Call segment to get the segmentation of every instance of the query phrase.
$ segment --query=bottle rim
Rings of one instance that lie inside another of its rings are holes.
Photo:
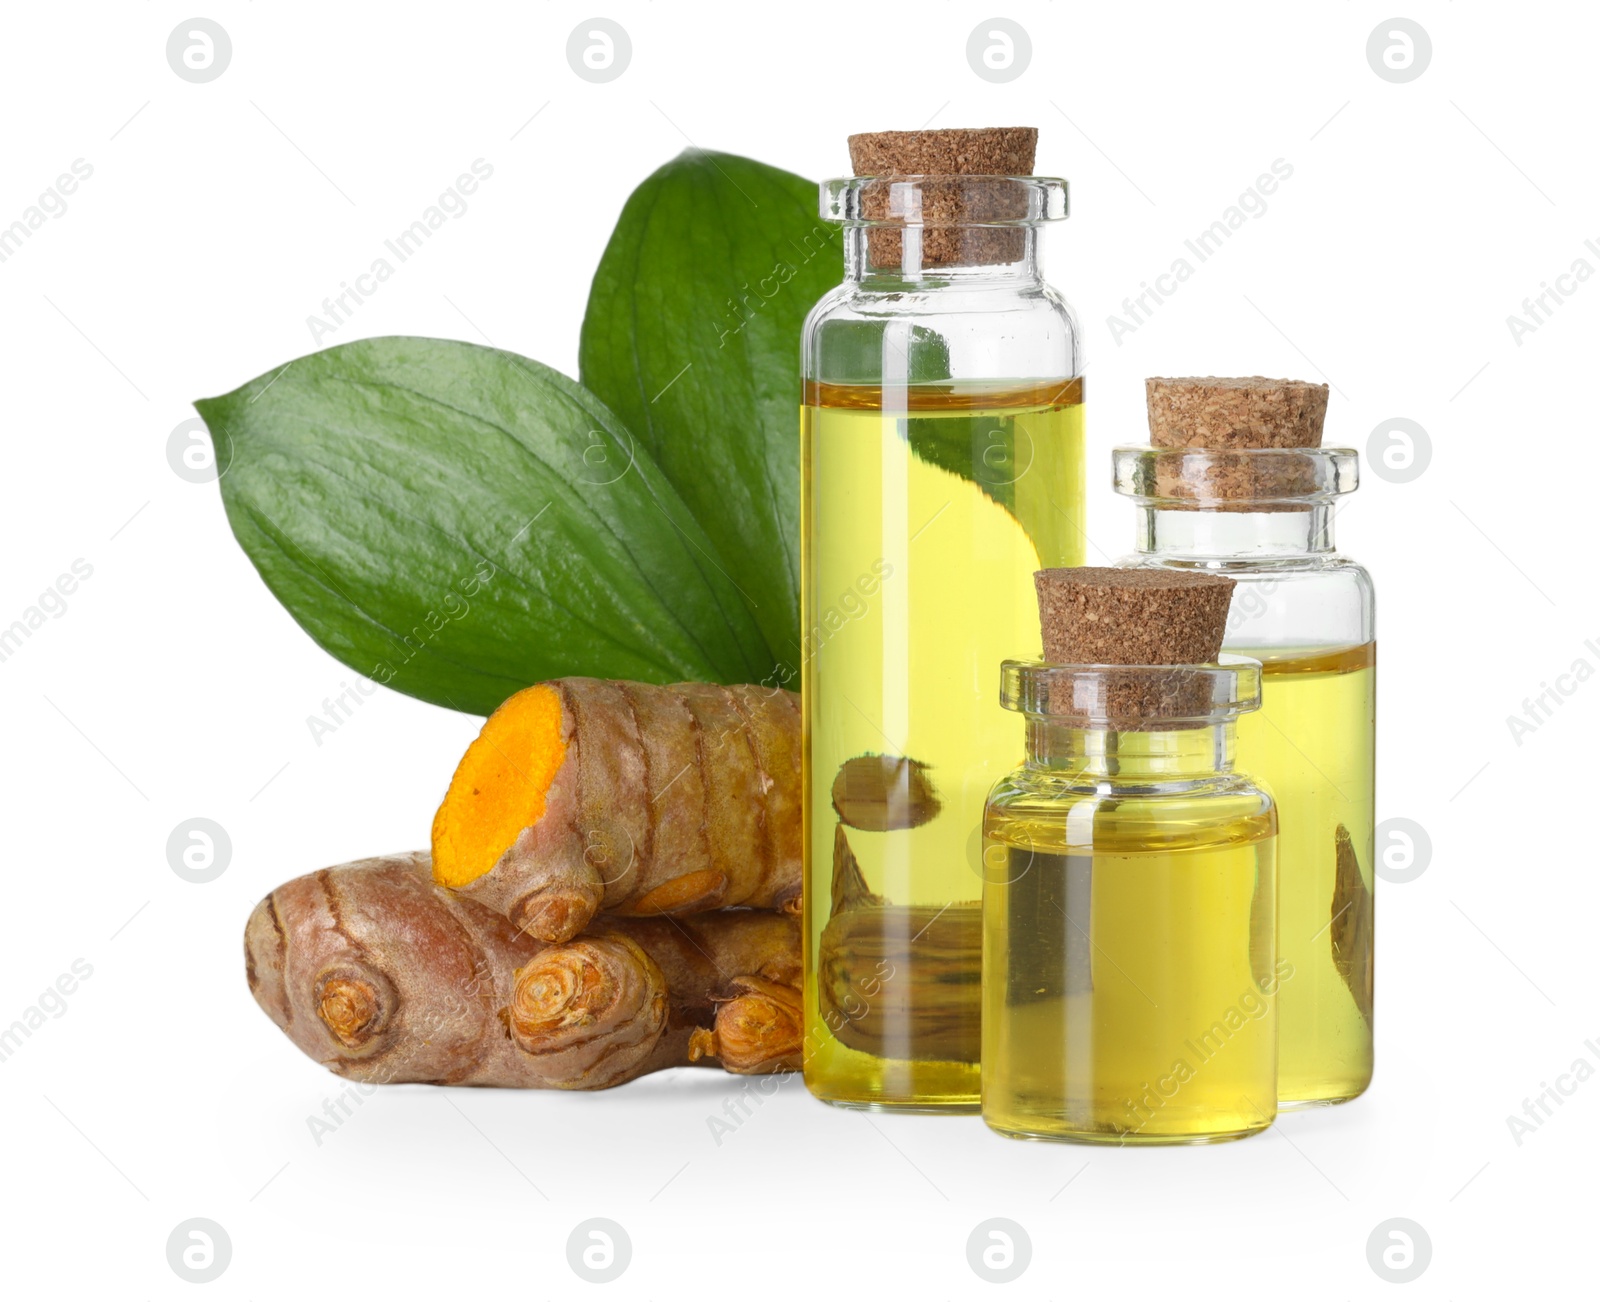
[[[1194,665],[1067,665],[1036,661],[1008,660],[1002,663],[1000,701],[1002,707],[1056,724],[1083,729],[1154,731],[1226,723],[1261,706],[1262,662],[1248,657],[1223,653],[1215,663]]]
[[[1312,506],[1332,501],[1359,488],[1359,454],[1355,449],[1342,447],[1225,449],[1118,446],[1112,451],[1114,491],[1143,505],[1157,508],[1246,510]]]
[[[1068,217],[1068,182],[1060,177],[961,174],[833,178],[819,183],[821,218],[851,227],[875,228],[940,227],[1033,227]]]

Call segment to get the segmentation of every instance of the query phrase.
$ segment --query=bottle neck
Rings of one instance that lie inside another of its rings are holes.
[[[1137,550],[1142,553],[1176,557],[1241,560],[1326,554],[1334,551],[1333,509],[1327,502],[1269,511],[1241,511],[1177,509],[1143,505],[1137,507]]]
[[[924,228],[914,226],[898,227],[898,261],[884,265],[883,242],[869,239],[876,228],[859,225],[846,226],[843,239],[845,280],[868,289],[892,291],[914,286],[916,290],[957,289],[1031,288],[1042,284],[1038,254],[1038,230],[1030,225],[1009,229],[1010,251],[1018,256],[1009,260],[923,265]],[[943,233],[971,234],[974,247],[994,248],[994,242],[979,239],[994,228],[978,227],[937,228]]]
[[[1061,774],[1117,784],[1143,785],[1198,782],[1230,773],[1234,762],[1236,726],[1232,719],[1208,725],[1154,731],[1121,731],[1063,726],[1044,715],[1027,716],[1027,765]]]

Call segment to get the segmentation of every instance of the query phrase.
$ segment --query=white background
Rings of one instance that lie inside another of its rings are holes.
[[[1590,521],[1596,438],[1592,373],[1600,286],[1588,281],[1519,347],[1505,318],[1599,241],[1593,7],[1410,5],[1434,43],[1428,71],[1404,86],[1377,77],[1364,52],[1386,6],[1008,4],[1034,46],[1025,75],[992,85],[968,67],[967,36],[992,10],[965,4],[609,4],[634,46],[623,77],[589,85],[565,61],[567,34],[594,11],[567,5],[218,3],[202,9],[232,36],[232,65],[205,86],[175,76],[164,49],[186,6],[7,4],[0,46],[0,226],[17,218],[79,157],[94,174],[0,270],[0,413],[7,491],[0,526],[0,626],[20,616],[78,557],[94,572],[0,669],[7,892],[0,955],[0,1027],[82,958],[94,973],[0,1068],[5,1120],[0,1273],[8,1297],[577,1297],[597,1291],[567,1266],[567,1234],[591,1215],[624,1225],[634,1260],[603,1296],[1228,1297],[1291,1290],[1299,1297],[1507,1298],[1555,1284],[1590,1293],[1600,1080],[1587,1081],[1518,1145],[1505,1119],[1581,1057],[1600,1067],[1592,740],[1600,683],[1587,682],[1519,746],[1505,719],[1580,657],[1600,669]],[[364,854],[416,846],[475,720],[382,691],[318,747],[305,721],[352,676],[297,629],[230,538],[215,485],[186,483],[168,467],[166,441],[190,406],[312,349],[306,318],[478,157],[495,168],[469,207],[326,343],[387,332],[485,339],[572,372],[591,268],[631,187],[692,140],[818,177],[845,172],[848,132],[928,125],[1039,125],[1039,171],[1071,178],[1073,218],[1050,236],[1048,274],[1077,306],[1088,336],[1093,539],[1111,557],[1130,549],[1130,511],[1103,486],[1111,445],[1142,439],[1142,376],[1201,373],[1324,376],[1334,387],[1327,441],[1361,446],[1386,418],[1413,418],[1432,435],[1433,462],[1413,483],[1367,482],[1340,519],[1340,544],[1375,573],[1382,649],[1379,816],[1416,819],[1433,838],[1428,871],[1379,890],[1378,1073],[1369,1095],[1233,1146],[1142,1152],[1010,1144],[973,1119],[866,1117],[826,1109],[791,1082],[718,1146],[706,1122],[741,1081],[680,1070],[597,1097],[386,1087],[318,1145],[306,1123],[343,1084],[297,1053],[251,1002],[242,974],[240,930],[254,900],[290,876]],[[1106,319],[1280,157],[1295,170],[1269,204],[1134,334],[1114,342]],[[995,1215],[1023,1225],[1034,1254],[1020,1280],[998,1287],[968,1269],[967,1235]],[[193,815],[221,822],[234,851],[220,879],[195,886],[167,867],[167,835]],[[167,1266],[167,1235],[190,1216],[224,1226],[233,1262],[214,1284],[191,1285]],[[1397,1215],[1425,1227],[1434,1255],[1421,1279],[1396,1287],[1367,1265],[1368,1234]]]

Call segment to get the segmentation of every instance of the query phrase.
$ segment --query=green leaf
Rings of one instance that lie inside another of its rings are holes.
[[[1015,408],[965,414],[959,411],[904,419],[905,434],[912,451],[918,458],[969,481],[1014,518],[1030,538],[1043,565],[1065,563],[1065,558],[1081,555],[1082,535],[1070,480],[1038,470],[1035,461],[1067,434],[1054,427],[1053,408],[1042,406],[1030,409]]]
[[[234,533],[274,594],[317,642],[348,666],[411,696],[485,714],[516,689],[545,678],[577,674],[651,681],[755,681],[772,669],[760,632],[686,505],[619,419],[589,392],[556,371],[506,352],[458,342],[411,338],[379,338],[343,345],[298,360],[227,395],[195,403],[218,447],[223,501]]]
[[[774,661],[799,664],[799,472],[800,340],[803,321],[816,300],[841,280],[840,233],[818,217],[816,183],[739,156],[690,150],[652,174],[630,197],[595,275],[582,331],[579,368],[583,382],[627,422],[706,530],[752,611]]]
[[[914,454],[922,460],[976,484],[987,495],[1015,517],[1015,486],[1017,471],[1016,425],[1001,414],[968,415],[957,412],[931,417],[910,417],[905,420],[906,437]]]

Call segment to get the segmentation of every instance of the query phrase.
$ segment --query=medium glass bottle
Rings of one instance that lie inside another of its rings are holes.
[[[1137,554],[1121,563],[1224,574],[1237,582],[1224,647],[1263,662],[1263,708],[1239,724],[1239,762],[1272,792],[1280,810],[1278,946],[1288,972],[1279,992],[1279,1097],[1281,1109],[1345,1102],[1366,1090],[1373,1070],[1373,902],[1375,633],[1373,584],[1363,567],[1334,550],[1333,523],[1337,498],[1357,488],[1358,457],[1351,449],[1313,447],[1244,450],[1126,447],[1114,451],[1114,486],[1138,507]]]
[[[1039,227],[1066,214],[1066,183],[1043,177],[917,176],[898,179],[853,178],[823,183],[822,215],[844,224],[845,281],[815,306],[804,330],[802,571],[806,802],[806,1081],[817,1097],[846,1106],[975,1111],[979,1102],[980,825],[985,795],[1015,756],[1015,734],[992,705],[992,665],[1039,640],[1031,575],[1040,568],[1081,563],[1084,484],[1080,330],[1070,307],[1041,277]]]
[[[1276,810],[1270,797],[1233,767],[1236,721],[1260,703],[1260,666],[1254,661],[1227,656],[1215,666],[1057,666],[1009,661],[1003,668],[1002,704],[1027,716],[1027,762],[994,788],[985,816],[983,1114],[989,1126],[1011,1137],[1120,1144],[1199,1143],[1242,1137],[1269,1126],[1276,1113],[1276,1018],[1273,996],[1282,975],[1274,944]],[[1161,702],[1131,726],[1114,712],[1132,698]]]

